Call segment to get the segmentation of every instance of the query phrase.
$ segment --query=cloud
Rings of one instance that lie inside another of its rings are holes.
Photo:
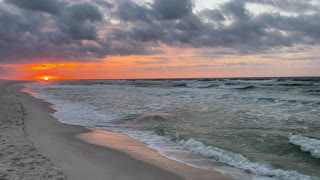
[[[53,14],[59,14],[61,10],[61,8],[67,4],[65,1],[59,0],[45,0],[47,1],[39,0],[6,0],[7,3],[12,4],[18,7],[32,11],[38,11]]]
[[[320,27],[318,21],[320,16],[319,12],[307,14],[296,12],[296,15],[289,16],[278,13],[261,13],[257,15],[249,11],[246,5],[249,3],[258,3],[262,5],[268,4],[278,8],[285,9],[292,11],[299,8],[305,8],[312,10],[318,8],[309,3],[302,3],[299,1],[258,1],[250,0],[246,1],[242,0],[233,0],[222,4],[219,8],[213,9],[206,9],[196,15],[192,10],[192,6],[190,1],[177,1],[177,2],[186,4],[184,10],[177,10],[177,15],[170,15],[170,8],[164,8],[171,3],[163,1],[155,1],[148,11],[155,15],[152,21],[144,21],[132,24],[128,29],[115,29],[110,36],[117,40],[129,39],[133,41],[146,42],[152,41],[160,44],[163,43],[172,46],[181,46],[197,48],[206,47],[223,47],[236,49],[241,54],[252,54],[273,52],[276,49],[280,50],[283,47],[291,47],[300,44],[311,44],[318,45]],[[157,19],[156,13],[160,14],[159,9],[165,13],[164,9],[168,9],[167,18]],[[140,6],[140,8],[146,9],[146,7]],[[285,5],[286,3],[291,5]]]
[[[96,23],[102,20],[102,16],[99,11],[97,7],[95,5],[88,3],[77,3],[79,4],[74,4],[66,7],[62,14],[58,17],[59,19],[57,24],[61,30],[63,32],[69,35],[72,39],[79,40],[96,40],[97,38],[97,27]]]
[[[269,5],[276,8],[286,11],[291,12],[302,12],[311,11],[319,11],[320,9],[320,7],[317,6],[313,4],[314,0],[247,0],[246,2]]]
[[[134,22],[138,21],[142,21],[149,22],[153,20],[154,16],[153,12],[145,5],[141,5],[131,0],[120,0],[116,2],[116,9],[114,13],[114,15],[122,21],[126,22],[130,21]]]
[[[114,8],[114,4],[111,3],[105,0],[91,0],[91,2],[94,2],[96,4],[106,8],[110,9]]]
[[[289,48],[299,45],[312,46],[319,46],[320,41],[320,15],[319,6],[312,1],[288,0],[232,0],[222,3],[219,6],[198,11],[194,11],[194,0],[156,0],[145,3],[133,0],[119,0],[115,1],[102,0],[82,1],[74,0],[6,0],[0,3],[0,28],[0,64],[21,63],[32,61],[98,61],[110,55],[134,55],[163,53],[161,49],[162,45],[174,47],[204,48],[226,48],[226,53],[251,54],[271,54],[277,51],[285,51]],[[272,7],[278,11],[254,13],[248,7],[249,3]]]
[[[190,0],[154,0],[154,2],[152,6],[153,10],[157,13],[161,19],[167,20],[174,19],[178,19],[188,15],[192,13],[193,5],[192,1]]]

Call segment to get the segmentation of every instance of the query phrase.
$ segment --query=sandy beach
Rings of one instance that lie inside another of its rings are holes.
[[[149,149],[146,145],[125,135],[61,123],[50,114],[55,111],[49,107],[53,105],[35,98],[25,93],[18,91],[21,87],[21,83],[6,81],[0,81],[1,97],[1,148],[0,179],[77,179],[99,179],[132,180],[139,179],[143,180],[162,179],[170,180],[189,179],[205,180],[214,179],[232,179],[229,177],[225,176],[218,172],[207,171],[195,168],[167,159],[160,155],[154,150]]]
[[[24,123],[26,113],[21,103],[20,96],[17,88],[18,86],[17,82],[11,81],[0,81],[0,157],[0,179],[3,180],[21,180],[19,179],[30,180],[46,179],[55,180],[64,180],[65,176],[62,171],[53,164],[51,160],[41,154],[30,139],[26,136]]]

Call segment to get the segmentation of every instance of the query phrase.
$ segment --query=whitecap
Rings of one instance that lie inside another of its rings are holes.
[[[303,175],[295,171],[290,171],[278,169],[273,169],[271,166],[254,162],[252,162],[248,159],[242,155],[234,153],[215,147],[211,146],[207,146],[200,142],[193,139],[190,139],[186,141],[180,141],[180,143],[184,148],[197,154],[199,154],[208,158],[211,158],[228,165],[242,170],[249,173],[256,175],[271,177],[278,179],[285,180],[307,180],[316,179],[309,176]]]
[[[290,143],[300,147],[301,150],[305,152],[310,152],[311,155],[316,158],[320,158],[320,141],[319,139],[311,138],[300,135],[290,135],[289,137],[289,141]]]

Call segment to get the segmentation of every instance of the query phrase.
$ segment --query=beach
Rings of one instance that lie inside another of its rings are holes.
[[[259,180],[320,180],[320,23],[320,0],[229,0],[223,1],[191,0],[0,0],[0,180],[48,179],[95,180],[210,180],[214,179]]]
[[[7,81],[0,81],[1,97],[1,148],[0,179],[112,179],[120,180],[133,179],[165,179],[169,180],[190,179],[232,179],[229,177],[225,176],[218,172],[207,171],[185,165],[168,159],[158,154],[155,150],[149,149],[146,145],[127,136],[116,133],[87,128],[80,126],[70,125],[61,123],[51,115],[54,111],[51,104],[40,100],[20,91],[21,87],[21,82]]]
[[[27,137],[25,130],[25,117],[26,113],[24,108],[21,103],[17,82],[11,81],[0,81],[0,101],[1,105],[0,112],[0,180],[14,180],[23,179],[30,180],[41,179],[60,180],[64,180],[65,176],[61,170],[61,169],[54,165],[52,161],[42,154],[39,151],[34,145],[31,139]]]

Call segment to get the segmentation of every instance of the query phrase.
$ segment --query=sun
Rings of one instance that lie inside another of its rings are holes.
[[[43,79],[43,80],[48,81],[49,79],[49,77],[45,76]]]

